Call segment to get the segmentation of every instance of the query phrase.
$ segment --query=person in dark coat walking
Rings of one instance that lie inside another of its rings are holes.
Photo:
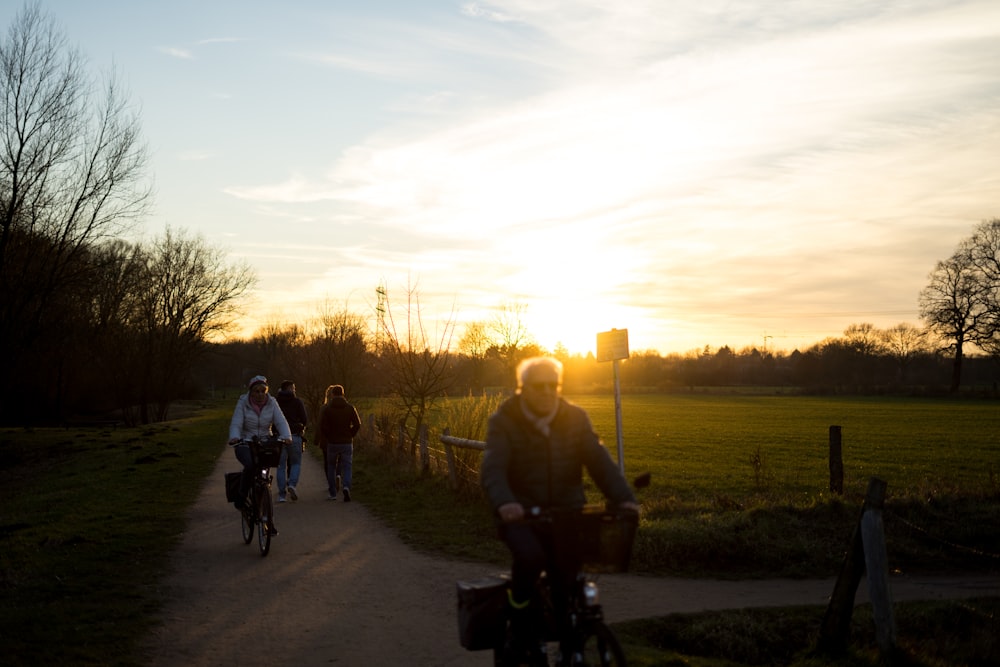
[[[353,448],[353,439],[361,427],[361,420],[355,407],[347,401],[344,395],[344,387],[340,385],[332,385],[327,388],[325,403],[320,413],[318,439],[326,454],[326,472],[328,483],[328,500],[336,500],[338,493],[337,483],[339,476],[344,502],[350,502],[352,497],[351,493]]]
[[[286,380],[281,383],[280,389],[275,397],[289,425],[292,438],[292,443],[283,447],[277,471],[278,493],[278,502],[286,502],[286,495],[293,501],[298,500],[297,486],[300,478],[303,451],[305,440],[305,430],[308,420],[305,404],[296,394],[295,382],[291,380]]]

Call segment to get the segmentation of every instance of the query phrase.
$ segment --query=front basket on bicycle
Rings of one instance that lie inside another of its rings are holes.
[[[275,440],[270,439],[263,440],[256,444],[256,447],[252,447],[257,464],[262,467],[267,467],[271,468],[279,465],[282,448],[282,442]]]
[[[574,513],[570,521],[557,521],[554,525],[554,537],[558,543],[569,546],[574,552],[579,560],[582,571],[594,573],[611,573],[627,571],[631,556],[633,544],[638,525],[638,513],[630,510],[606,510],[602,508],[586,508],[579,513]]]

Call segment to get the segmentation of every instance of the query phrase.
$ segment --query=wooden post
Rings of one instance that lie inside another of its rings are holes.
[[[843,474],[844,470],[843,466],[842,453],[841,426],[829,426],[829,461],[830,491],[839,495],[843,495]]]
[[[869,487],[869,497],[866,501],[867,508],[861,519],[861,532],[869,590],[876,630],[876,640],[881,653],[885,656],[890,656],[896,647],[896,630],[888,579],[888,563],[882,515],[886,486],[886,482],[873,478]]]
[[[853,530],[850,545],[844,560],[822,623],[818,645],[818,650],[835,655],[843,653],[846,649],[849,638],[851,617],[853,612],[856,590],[865,571],[866,556],[863,542],[862,525],[864,517],[870,506],[880,510],[884,503],[886,483],[876,478],[871,478],[859,519]]]
[[[422,424],[419,433],[419,442],[421,469],[423,474],[427,474],[430,470],[430,463],[428,443],[428,437],[429,430],[427,424]]]
[[[452,489],[458,489],[458,484],[455,455],[454,450],[448,438],[450,435],[450,428],[446,427],[443,432],[441,440],[445,448],[446,457],[448,468],[449,483]]]

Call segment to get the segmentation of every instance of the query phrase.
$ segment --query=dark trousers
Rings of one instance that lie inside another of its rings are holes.
[[[500,527],[500,537],[506,544],[512,555],[511,588],[515,601],[522,602],[532,599],[539,576],[545,572],[553,589],[553,599],[557,601],[562,600],[575,578],[578,567],[573,553],[558,549],[554,542],[549,524],[540,523],[523,523],[505,524]]]

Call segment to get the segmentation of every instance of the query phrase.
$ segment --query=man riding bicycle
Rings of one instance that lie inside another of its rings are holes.
[[[522,521],[528,508],[537,507],[543,510],[579,510],[586,504],[582,475],[584,466],[612,507],[639,511],[639,506],[624,476],[596,434],[586,411],[561,397],[563,366],[558,360],[546,356],[523,360],[517,369],[517,393],[503,403],[489,419],[485,452],[481,462],[480,482],[498,519],[498,534],[512,552],[512,566],[508,602],[512,642],[505,649],[506,654],[536,658],[539,652],[540,604],[531,598],[541,572],[546,571],[554,588],[565,590],[575,573],[573,563],[556,563],[551,536],[539,525]]]

